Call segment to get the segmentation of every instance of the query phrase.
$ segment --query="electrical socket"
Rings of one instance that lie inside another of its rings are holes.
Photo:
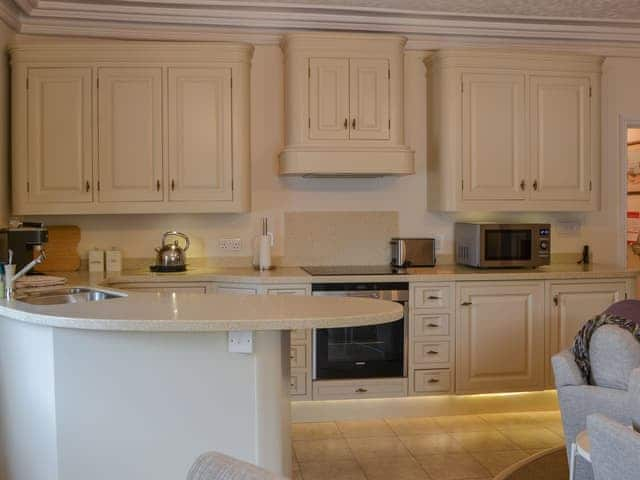
[[[242,242],[240,238],[220,238],[218,244],[218,248],[222,250],[240,251],[242,247]]]
[[[442,250],[444,241],[444,235],[440,234],[435,234],[437,235],[433,235],[433,237],[435,241],[435,250],[436,252],[440,252]]]
[[[253,353],[253,331],[229,331],[228,334],[228,351],[232,353],[243,353],[248,354]]]

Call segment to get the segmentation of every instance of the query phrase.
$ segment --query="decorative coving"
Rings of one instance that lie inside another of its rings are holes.
[[[618,5],[615,17],[589,18],[514,15],[511,10],[502,10],[511,13],[491,14],[492,1],[464,0],[451,1],[437,0],[377,0],[326,1],[302,0],[283,2],[271,1],[189,0],[0,0],[0,18],[20,33],[123,38],[136,38],[178,40],[243,40],[258,44],[279,42],[282,32],[294,30],[338,30],[400,33],[410,37],[408,48],[426,48],[436,40],[445,38],[457,44],[507,41],[528,43],[538,42],[590,44],[633,47],[640,47],[640,19],[636,17],[619,18],[627,1],[606,2]],[[415,8],[429,4],[441,7],[458,4],[458,10],[434,11]],[[513,0],[513,4],[525,8],[524,0]],[[557,15],[565,12],[555,5]],[[551,4],[573,3],[556,1]],[[463,8],[474,13],[462,13]]]

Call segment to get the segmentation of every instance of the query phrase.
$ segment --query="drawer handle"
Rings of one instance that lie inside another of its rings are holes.
[[[442,298],[443,297],[432,295],[428,296],[428,299],[431,300],[441,300]]]
[[[427,326],[430,328],[437,328],[441,326],[438,324],[433,323],[429,323]]]
[[[434,378],[430,378],[428,381],[428,383],[432,384],[437,383],[439,383],[439,379]]]
[[[472,302],[463,302],[462,301],[461,306],[468,306],[472,305]]]
[[[429,350],[427,353],[430,355],[434,355],[439,354],[439,352],[434,350]]]
[[[290,355],[289,358],[291,360],[295,359],[297,357],[294,355]]]
[[[364,393],[368,392],[368,389],[363,388],[359,388],[354,391],[357,393]]]

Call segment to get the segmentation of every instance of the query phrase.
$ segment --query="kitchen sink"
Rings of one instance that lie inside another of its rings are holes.
[[[33,292],[16,295],[16,300],[22,302],[35,305],[53,305],[77,303],[82,303],[106,300],[128,296],[124,293],[121,293],[85,287],[72,287],[68,288],[58,288],[40,292]]]

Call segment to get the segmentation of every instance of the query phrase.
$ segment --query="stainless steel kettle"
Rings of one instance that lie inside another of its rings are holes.
[[[163,234],[161,247],[156,247],[156,265],[160,267],[186,267],[186,252],[190,245],[190,241],[187,235],[176,231],[168,231]],[[173,243],[167,244],[166,239],[171,236],[183,238],[185,242],[184,248],[180,247],[176,238]]]

